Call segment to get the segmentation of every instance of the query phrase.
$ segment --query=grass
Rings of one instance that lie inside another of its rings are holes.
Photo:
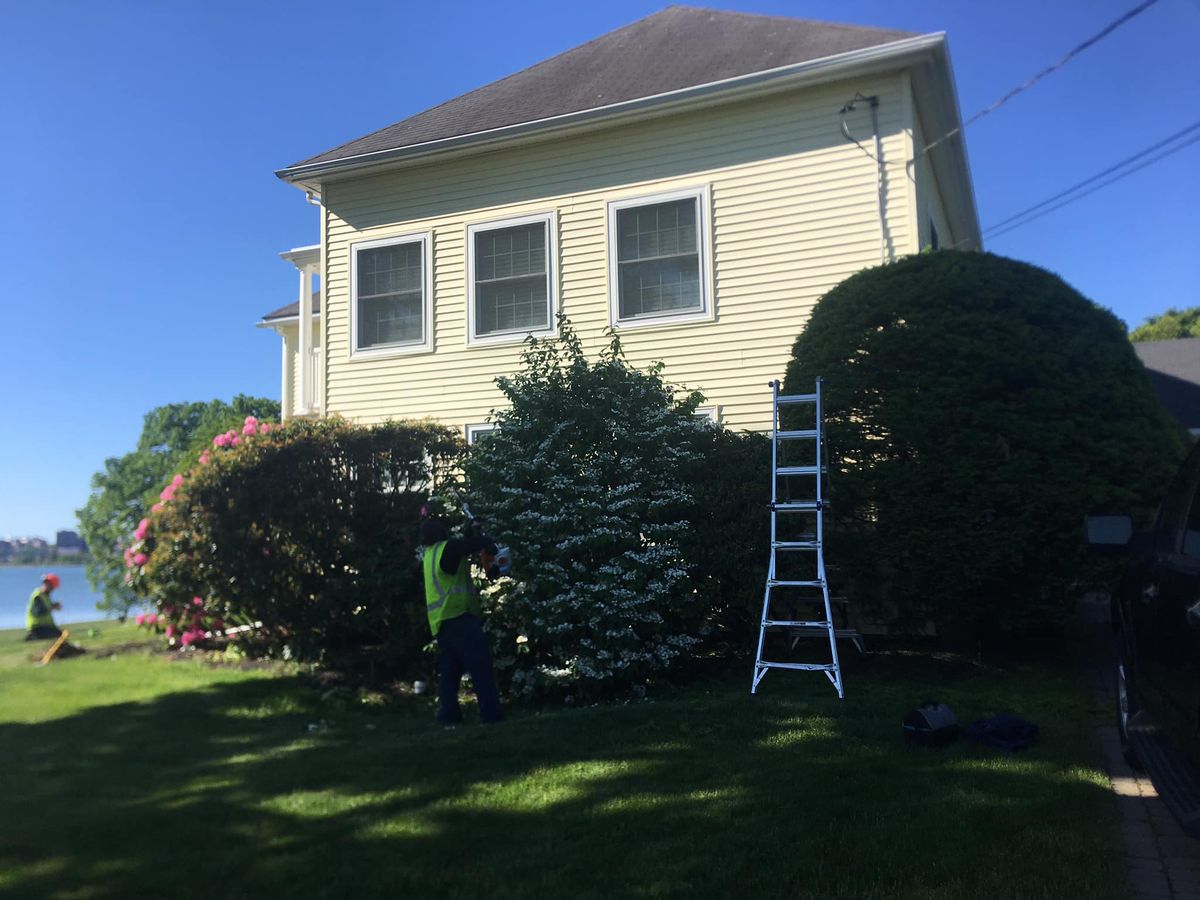
[[[672,692],[647,702],[515,715],[501,726],[443,731],[430,722],[429,708],[332,707],[297,674],[210,666],[133,648],[105,659],[96,654],[40,669],[26,664],[32,650],[11,631],[0,636],[0,897],[482,897],[1109,898],[1128,896],[1115,807],[1094,746],[1094,715],[1078,675],[1066,666],[1016,664],[979,671],[960,662],[908,657],[850,658],[849,697],[840,704],[822,677],[772,672],[755,699],[747,694],[748,673]],[[950,704],[964,721],[994,711],[1016,711],[1042,724],[1044,740],[1022,755],[1007,757],[960,743],[944,750],[907,748],[898,725],[906,709],[932,696]],[[129,643],[137,632],[106,622],[91,648]]]

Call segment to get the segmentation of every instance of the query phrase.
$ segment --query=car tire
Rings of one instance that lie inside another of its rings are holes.
[[[1122,754],[1128,764],[1136,771],[1141,771],[1143,767],[1129,739],[1129,723],[1138,711],[1139,705],[1133,687],[1133,674],[1129,662],[1129,656],[1125,650],[1123,636],[1119,635],[1117,643],[1115,685],[1117,726]]]

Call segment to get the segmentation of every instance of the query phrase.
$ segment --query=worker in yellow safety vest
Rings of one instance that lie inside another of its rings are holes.
[[[40,586],[32,593],[29,599],[26,616],[27,631],[26,640],[36,640],[53,639],[61,636],[61,631],[56,625],[52,614],[54,610],[61,610],[61,604],[52,600],[52,592],[60,586],[60,578],[55,574],[49,573],[43,576]]]
[[[421,542],[426,548],[423,556],[426,608],[429,624],[439,648],[439,708],[436,720],[446,725],[456,725],[462,719],[458,697],[460,682],[464,671],[469,674],[479,703],[481,721],[486,725],[500,721],[502,714],[489,645],[482,626],[480,600],[470,572],[470,557],[482,551],[495,554],[495,542],[485,534],[474,533],[461,537],[451,537],[444,518],[426,515],[421,524]]]

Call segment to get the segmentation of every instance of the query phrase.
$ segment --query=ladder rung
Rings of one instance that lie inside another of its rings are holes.
[[[819,396],[815,394],[787,395],[778,395],[777,400],[778,405],[785,405],[815,403]]]
[[[779,440],[788,440],[811,439],[818,437],[819,432],[815,429],[799,430],[779,431],[775,433],[775,438]]]
[[[758,668],[777,668],[807,671],[827,671],[831,672],[836,671],[836,666],[832,664],[814,664],[761,661],[756,664]]]
[[[785,466],[776,468],[776,476],[793,475],[815,475],[819,471],[822,473],[828,472],[826,466]]]
[[[807,621],[799,620],[771,620],[769,619],[762,622],[762,628],[775,627],[782,627],[812,629],[817,629],[827,632],[829,625],[826,621],[814,620]]]
[[[772,508],[776,511],[788,512],[791,511],[807,511],[811,512],[816,511],[822,508],[822,501],[783,501],[772,504]]]
[[[813,550],[818,549],[821,545],[819,541],[813,540],[811,541],[777,541],[772,544],[773,548],[779,550]]]
[[[790,587],[822,587],[825,583],[821,580],[768,580],[767,585],[770,587],[777,587],[781,586]]]

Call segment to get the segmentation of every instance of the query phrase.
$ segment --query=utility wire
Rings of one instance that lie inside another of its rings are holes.
[[[1028,89],[1041,80],[1064,66],[1074,58],[1129,21],[1159,1],[1157,0],[1144,0],[1095,34],[1073,48],[1057,61],[1037,73],[1022,84],[1014,88],[989,106],[978,112],[965,122],[928,144],[914,155],[914,161],[938,145],[963,131],[968,126],[1001,107],[1014,97]]]
[[[1009,224],[1082,188],[1150,154],[1184,136],[1200,128],[1200,119],[1185,128],[1106,169],[1020,212],[993,224],[985,229],[985,233],[998,230]]]
[[[989,234],[994,238],[1026,225],[1058,209],[1112,184],[1195,143],[1200,142],[1200,134],[1163,151],[1096,184],[1092,183],[1108,174],[1120,169],[1150,153],[1182,135],[1200,128],[1198,123],[1169,139],[1143,151],[1049,199],[1040,203],[985,230],[983,234]],[[1093,185],[1079,193],[1080,188],[1089,184]],[[1046,207],[1055,200],[1066,197],[1053,205]]]

